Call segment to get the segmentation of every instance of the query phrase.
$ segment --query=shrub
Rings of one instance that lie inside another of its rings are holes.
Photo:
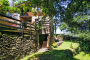
[[[87,40],[89,40],[90,42],[90,32],[86,32],[88,33],[80,33],[79,35],[80,39]]]
[[[58,35],[57,36],[57,37],[61,37],[63,35],[60,34]]]
[[[73,48],[72,44],[71,43],[70,48]]]
[[[57,47],[56,43],[53,43],[52,45],[53,47]]]
[[[82,41],[80,44],[81,50],[84,51],[88,51],[86,52],[90,51],[90,41]]]

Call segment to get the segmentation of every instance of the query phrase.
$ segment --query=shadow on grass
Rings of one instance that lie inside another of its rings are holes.
[[[45,53],[34,56],[37,57],[32,59],[33,58],[29,57],[28,60],[32,60],[30,59],[35,60],[35,59],[38,60],[80,60],[78,59],[73,58],[73,54],[72,51],[71,51],[67,49],[68,50],[53,50],[49,52],[45,52]]]

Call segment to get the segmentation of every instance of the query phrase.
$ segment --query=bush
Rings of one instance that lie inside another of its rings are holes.
[[[69,39],[73,37],[69,35],[64,35],[63,39],[66,40],[71,40]]]
[[[56,43],[53,43],[52,45],[54,48],[57,47]]]
[[[88,51],[86,52],[90,51],[90,41],[82,41],[80,44],[81,50],[84,51]]]
[[[83,33],[80,33],[79,36],[81,40],[82,38],[85,42],[85,40],[89,40],[90,42],[90,32],[85,33],[87,32]]]
[[[61,34],[57,34],[57,37],[62,37],[62,35]]]

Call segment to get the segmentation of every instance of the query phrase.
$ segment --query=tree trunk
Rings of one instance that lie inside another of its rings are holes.
[[[56,36],[56,22],[55,24],[55,38]]]

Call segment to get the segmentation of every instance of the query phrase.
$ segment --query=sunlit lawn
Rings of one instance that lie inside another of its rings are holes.
[[[77,43],[72,43],[73,47],[73,48],[74,49],[70,48],[71,42],[68,42],[64,41],[64,43],[62,45],[55,49],[61,50],[64,49],[69,49],[73,52],[75,52],[75,49],[80,45]],[[81,60],[90,60],[90,54],[88,54],[90,53],[86,54],[82,51],[80,52],[79,53],[79,54],[72,56],[75,58]]]
[[[56,48],[49,52],[41,53],[40,54],[36,53],[32,55],[24,57],[22,60],[31,60],[31,58],[35,58],[35,57],[39,60],[90,60],[90,55],[88,54],[86,54],[83,52],[82,51],[75,55],[74,52],[75,54],[75,49],[80,45],[77,43],[72,43],[73,48],[74,49],[70,48],[71,42],[69,41],[63,41],[63,43],[57,48]]]
[[[83,53],[85,52],[79,52],[79,54],[75,55],[74,58],[78,58],[80,60],[90,60],[90,55],[88,54]]]

